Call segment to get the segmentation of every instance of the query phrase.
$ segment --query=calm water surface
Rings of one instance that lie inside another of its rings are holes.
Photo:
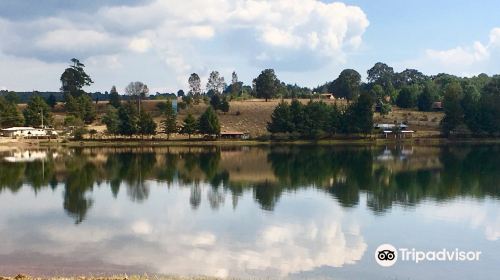
[[[11,152],[0,154],[0,274],[28,273],[38,275],[149,273],[251,278],[338,279],[497,279],[500,269],[500,145],[481,146],[438,146],[338,147],[321,146],[267,147],[212,147],[60,149]],[[482,251],[480,260],[475,262],[399,262],[389,268],[379,267],[374,258],[375,249],[382,243],[422,250],[460,249]]]

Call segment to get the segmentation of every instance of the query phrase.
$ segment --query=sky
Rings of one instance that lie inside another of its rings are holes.
[[[313,87],[336,78],[343,69],[356,69],[365,79],[367,70],[379,61],[386,63],[398,71],[413,67],[428,75],[444,72],[462,76],[500,73],[500,2],[493,0],[472,1],[454,0],[433,1],[353,0],[341,2],[314,0],[104,0],[68,1],[64,0],[0,0],[0,89],[20,91],[57,91],[60,86],[59,77],[73,57],[80,59],[95,82],[86,91],[109,91],[114,84],[120,92],[131,81],[141,81],[148,85],[151,92],[175,92],[179,89],[187,89],[188,76],[194,72],[199,74],[204,85],[211,70],[218,70],[230,83],[232,71],[236,71],[240,80],[248,85],[263,69],[273,68],[281,81]]]

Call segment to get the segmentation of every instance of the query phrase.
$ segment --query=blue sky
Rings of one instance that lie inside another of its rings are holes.
[[[186,86],[189,73],[196,72],[205,80],[211,70],[218,70],[229,82],[232,71],[236,71],[243,82],[248,83],[265,68],[274,68],[280,80],[311,87],[336,78],[342,69],[353,68],[365,76],[366,70],[380,60],[400,71],[409,68],[416,68],[427,74],[446,72],[458,75],[469,76],[484,72],[489,74],[500,73],[500,22],[498,1],[379,1],[357,0],[339,2],[312,0],[275,0],[271,1],[251,0],[146,0],[138,1],[98,0],[78,1],[50,0],[1,0],[0,6],[0,89],[24,91],[31,90],[58,90],[59,78],[71,57],[77,57],[87,65],[87,71],[96,83],[87,89],[91,91],[107,91],[115,84],[121,90],[131,81],[144,81],[154,92],[175,91]]]

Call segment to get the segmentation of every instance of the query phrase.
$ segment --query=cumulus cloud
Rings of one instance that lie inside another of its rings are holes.
[[[70,57],[78,57],[84,61],[93,57],[125,54],[129,52],[144,53],[160,57],[168,70],[184,80],[190,71],[205,69],[213,59],[198,55],[206,53],[224,60],[224,55],[243,56],[248,64],[270,67],[292,71],[300,71],[308,67],[324,65],[324,61],[345,61],[346,51],[358,48],[362,41],[362,36],[369,24],[367,17],[359,7],[338,3],[325,3],[318,0],[278,0],[270,1],[248,0],[170,0],[152,0],[133,5],[126,3],[119,5],[112,1],[90,10],[78,8],[72,11],[19,20],[0,15],[0,36],[9,39],[0,41],[0,52],[17,57],[30,58],[50,63],[67,61]],[[238,43],[243,37],[244,43]]]
[[[400,63],[406,67],[415,67],[430,73],[441,72],[446,72],[455,74],[468,76],[481,73],[487,71],[496,59],[500,57],[500,28],[493,28],[490,32],[488,41],[484,43],[479,41],[475,41],[471,45],[465,46],[459,46],[452,48],[443,50],[427,49],[422,57],[412,60],[407,61]]]

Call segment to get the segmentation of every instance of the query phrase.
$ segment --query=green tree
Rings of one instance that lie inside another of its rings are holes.
[[[432,109],[432,105],[437,98],[437,88],[433,82],[432,81],[428,81],[427,83],[426,81],[423,91],[418,95],[417,102],[417,106],[420,112],[421,111],[431,111]]]
[[[210,99],[210,104],[214,110],[218,110],[220,106],[221,102],[221,99],[219,94],[216,93],[212,95]]]
[[[117,91],[116,86],[113,85],[110,91],[109,98],[109,104],[114,107],[117,108],[119,108],[121,104],[120,97]]]
[[[56,106],[57,102],[57,100],[54,94],[50,94],[50,95],[47,99],[46,103],[52,108],[54,108]]]
[[[330,107],[325,103],[321,101],[319,102],[314,102],[310,101],[304,108],[305,118],[304,124],[303,135],[308,138],[318,138],[320,137],[330,130],[330,116]]]
[[[377,84],[375,84],[370,91],[372,98],[378,102],[385,102],[385,96],[386,94],[384,90],[381,85]]]
[[[20,99],[17,93],[12,91],[9,91],[5,96],[5,100],[6,98],[7,102],[14,104],[18,104],[20,100]]]
[[[355,115],[354,122],[356,123],[356,127],[359,132],[367,134],[372,132],[373,126],[373,105],[374,103],[371,97],[367,93],[362,93],[357,101],[353,106],[353,111]]]
[[[71,115],[64,117],[64,126],[67,127],[83,127],[84,125],[84,121],[79,118],[75,116]]]
[[[445,115],[443,119],[441,124],[442,128],[444,134],[448,136],[460,125],[463,124],[463,110],[460,103],[462,92],[461,85],[457,82],[451,82],[446,88],[443,101],[444,105],[444,111]]]
[[[181,133],[186,134],[188,134],[188,138],[191,139],[191,135],[196,132],[197,128],[198,128],[198,124],[196,120],[193,116],[192,114],[188,114],[184,120],[183,119],[183,124],[181,129]]]
[[[205,112],[201,115],[199,121],[198,120],[199,125],[199,129],[200,133],[210,135],[219,135],[220,133],[220,126],[217,114],[216,113],[213,109],[212,107],[208,107]]]
[[[264,98],[266,102],[270,99],[274,97],[278,92],[280,84],[280,82],[276,76],[273,69],[264,69],[260,74],[254,81],[255,87],[256,96],[259,98]]]
[[[304,107],[301,102],[296,99],[293,99],[289,107],[290,112],[291,124],[289,129],[287,129],[291,132],[295,132],[302,133],[305,131],[305,116]]]
[[[341,130],[342,128],[342,112],[336,104],[335,104],[331,106],[330,110],[330,114],[327,126],[327,130],[331,135],[335,134]]]
[[[82,94],[77,97],[70,95],[66,98],[65,108],[67,113],[75,116],[81,119],[88,124],[92,123],[95,119],[96,115],[95,106],[91,98],[88,94]]]
[[[414,85],[420,85],[424,83],[424,82],[429,78],[423,74],[419,71],[414,69],[405,69],[404,71],[395,74],[393,84],[398,88],[402,88],[403,86]]]
[[[403,108],[411,108],[415,107],[418,93],[418,87],[416,86],[404,86],[400,91],[396,100],[396,103],[398,107]]]
[[[275,108],[271,116],[271,122],[268,122],[267,126],[267,130],[272,133],[286,133],[294,131],[292,118],[290,110],[290,106],[285,101],[281,101]]]
[[[346,98],[348,100],[352,100],[357,98],[359,94],[360,89],[359,89],[361,82],[361,78],[360,74],[356,71],[352,69],[346,69],[342,71],[337,79],[333,81],[331,91],[338,97]]]
[[[357,101],[348,108],[343,116],[342,121],[343,130],[347,133],[362,133],[366,134],[371,133],[373,126],[373,101],[371,97],[368,93],[362,93]]]
[[[119,134],[123,135],[127,135],[130,136],[137,133],[138,131],[138,120],[139,120],[137,112],[135,108],[132,103],[128,102],[122,106],[118,109],[119,123]]]
[[[500,132],[500,76],[496,75],[483,87],[481,96],[480,101],[480,113],[481,111],[480,120],[482,130],[491,134],[498,135]]]
[[[8,127],[19,126],[23,124],[23,120],[22,117],[19,112],[16,104],[8,101],[7,99],[2,96],[0,96],[0,127]]]
[[[380,114],[381,116],[385,116],[389,114],[392,110],[392,106],[388,103],[386,102],[382,102],[380,105]]]
[[[229,103],[227,99],[228,98],[224,96],[219,106],[219,109],[224,113],[230,112],[229,111],[230,107]]]
[[[156,131],[157,125],[154,121],[152,117],[149,113],[142,110],[139,115],[138,127],[138,131],[137,132],[142,135],[152,135],[156,134]]]
[[[177,116],[175,111],[170,100],[167,100],[166,105],[165,111],[164,112],[165,118],[162,122],[163,128],[163,132],[167,134],[167,139],[169,139],[170,135],[173,133],[177,132],[177,128],[176,119]]]
[[[45,102],[43,98],[38,95],[33,95],[33,96],[27,105],[23,112],[26,127],[27,126],[33,126],[50,125],[51,121],[51,117],[50,108]],[[43,125],[42,123],[43,120]]]
[[[106,113],[103,117],[102,122],[106,125],[107,131],[110,134],[114,135],[119,134],[120,121],[118,111],[114,106],[108,106]]]
[[[476,133],[481,130],[481,121],[480,119],[481,113],[479,101],[480,101],[480,94],[476,87],[473,84],[469,83],[464,86],[464,91],[463,97],[461,101],[461,106],[463,110],[464,114],[464,120],[466,124],[470,130]]]
[[[84,71],[85,65],[75,58],[71,59],[72,64],[70,67],[66,68],[62,75],[61,74],[60,80],[62,84],[61,90],[65,96],[70,95],[77,97],[83,93],[82,88],[85,86],[90,86],[93,82],[89,75]]]
[[[368,76],[367,77],[368,82],[379,85],[384,89],[387,89],[389,85],[390,82],[392,86],[392,81],[394,78],[394,72],[393,68],[384,63],[378,62],[372,67],[372,68],[367,71]]]

